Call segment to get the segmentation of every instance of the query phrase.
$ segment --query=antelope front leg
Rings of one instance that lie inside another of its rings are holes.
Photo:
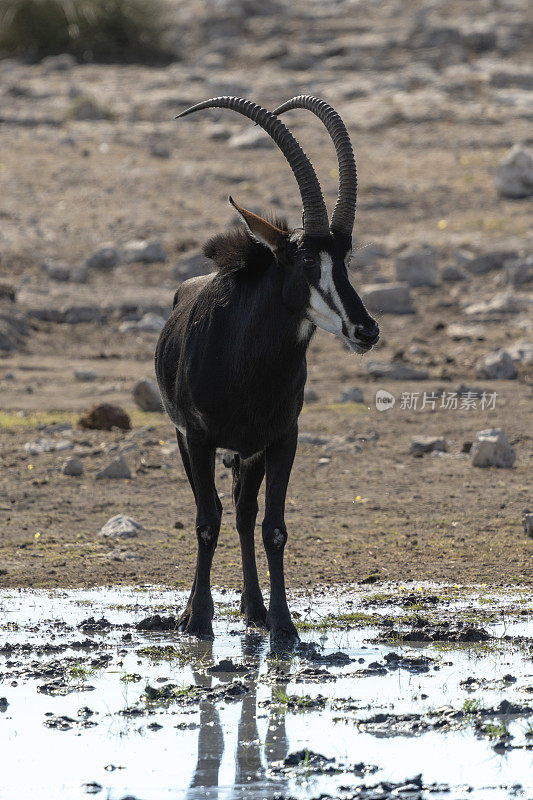
[[[283,558],[287,535],[284,518],[285,502],[288,483],[297,445],[297,426],[295,425],[288,435],[266,449],[266,485],[265,516],[262,528],[262,535],[270,572],[270,602],[267,614],[267,626],[270,631],[271,645],[277,649],[288,647],[300,640],[291,618],[286,599]]]
[[[210,587],[210,573],[212,561],[217,544],[221,520],[221,506],[214,483],[215,449],[187,437],[187,446],[197,508],[196,523],[196,530],[198,549],[196,575],[189,602],[190,608],[184,629],[184,632],[204,638],[213,636],[212,623],[214,608]]]

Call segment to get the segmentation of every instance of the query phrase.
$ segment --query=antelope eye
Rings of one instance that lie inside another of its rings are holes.
[[[308,255],[303,257],[303,261],[304,265],[308,266],[312,266],[316,263],[316,259],[312,256]]]

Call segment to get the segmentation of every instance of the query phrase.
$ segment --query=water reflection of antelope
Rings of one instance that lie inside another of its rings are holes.
[[[234,800],[241,797],[252,788],[257,789],[266,781],[266,771],[272,762],[284,759],[289,751],[285,725],[285,711],[283,707],[274,711],[271,705],[265,742],[260,741],[257,720],[257,682],[265,643],[262,637],[254,633],[246,633],[242,641],[242,656],[247,660],[248,673],[253,672],[253,678],[246,678],[248,691],[243,697],[238,728],[233,790],[229,796]],[[213,700],[205,699],[200,702],[200,723],[197,761],[187,794],[188,800],[198,796],[218,798],[219,772],[224,752],[224,734],[218,710]],[[287,681],[272,687],[271,699],[274,699],[274,693],[280,690],[285,691],[289,681],[290,661],[276,659],[276,668],[287,674]],[[213,677],[196,669],[193,673],[195,684],[207,688],[213,686]],[[212,660],[212,642],[204,641],[197,644],[201,649],[202,660]],[[235,673],[217,673],[217,677],[224,681],[232,681]],[[276,784],[276,791],[284,791],[284,782]]]

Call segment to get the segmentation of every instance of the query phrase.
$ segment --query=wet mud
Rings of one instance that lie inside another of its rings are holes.
[[[215,641],[200,641],[176,632],[176,619],[186,597],[182,593],[153,587],[33,592],[5,590],[0,596],[0,737],[3,743],[2,797],[81,798],[91,795],[109,800],[176,798],[393,798],[474,798],[533,797],[533,609],[529,592],[515,588],[509,593],[437,585],[384,586],[298,594],[291,600],[302,642],[290,653],[271,653],[267,633],[246,629],[238,613],[239,597],[226,591],[215,594]]]

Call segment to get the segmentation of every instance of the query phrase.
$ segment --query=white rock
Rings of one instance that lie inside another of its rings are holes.
[[[468,341],[485,341],[487,333],[486,328],[480,325],[465,325],[458,323],[452,323],[446,327],[446,332],[451,339],[455,341],[459,341],[463,340]]]
[[[74,376],[76,380],[83,382],[92,382],[97,380],[98,376],[95,370],[90,368],[88,369],[74,369]]]
[[[421,247],[417,246],[410,247],[402,252],[396,260],[395,269],[397,279],[402,282],[406,282],[410,286],[425,286],[436,287],[438,284],[438,274],[435,250],[431,247],[427,245]]]
[[[73,444],[69,440],[63,439],[56,440],[43,438],[25,443],[24,448],[25,452],[30,455],[35,455],[53,452],[61,452],[72,448]]]
[[[80,476],[83,474],[84,470],[83,464],[79,458],[73,456],[67,459],[66,459],[62,466],[61,470],[62,474],[70,476]]]
[[[444,438],[435,436],[414,436],[411,441],[409,451],[411,454],[426,453],[436,451],[447,452],[447,443]]]
[[[362,390],[357,387],[351,387],[342,391],[340,401],[342,403],[364,403],[364,399]]]
[[[147,379],[141,379],[136,382],[132,391],[133,398],[138,407],[147,412],[156,411],[163,412],[162,404],[159,391],[155,384],[151,381]]]
[[[522,520],[525,533],[529,536],[533,538],[533,513],[525,513]]]
[[[400,362],[389,362],[367,361],[366,366],[370,375],[379,378],[395,380],[423,380],[429,378],[429,373],[425,370],[419,370],[408,366]]]
[[[161,240],[132,240],[125,245],[121,251],[122,258],[125,263],[141,262],[144,263],[157,263],[166,261],[166,254]]]
[[[527,309],[529,303],[527,298],[519,297],[511,292],[499,292],[490,300],[469,305],[464,309],[464,313],[469,316],[477,316],[486,314],[494,316],[503,313],[518,313]]]
[[[520,145],[516,144],[499,164],[496,170],[495,180],[494,178],[495,187],[499,195],[512,198],[525,198],[533,195],[533,156],[531,152]]]
[[[514,380],[518,374],[517,370],[511,357],[507,351],[503,350],[499,350],[489,354],[478,361],[476,365],[476,373],[478,377],[488,379]]]
[[[95,480],[108,479],[127,479],[131,478],[131,473],[127,464],[121,456],[120,456],[115,459],[107,466],[96,473]]]
[[[179,447],[177,441],[166,442],[161,448],[161,454],[164,456],[173,456],[177,454]]]
[[[525,365],[533,365],[533,342],[529,342],[524,340],[521,340],[506,348],[506,350],[514,362],[521,363]]]
[[[514,449],[509,442],[501,429],[486,429],[488,430],[479,431],[470,451],[471,462],[473,466],[482,467],[494,466],[502,468],[509,468],[514,465],[516,454]]]
[[[120,260],[120,255],[118,249],[111,245],[106,245],[97,250],[86,259],[85,264],[88,269],[107,270],[111,270],[119,264]]]
[[[231,136],[227,144],[234,149],[249,149],[270,148],[274,145],[271,139],[262,128],[253,126],[241,133]]]
[[[399,314],[412,313],[414,310],[411,302],[409,286],[407,283],[395,283],[391,284],[373,284],[363,287],[361,297],[366,307],[370,310],[385,313],[395,313]]]
[[[109,519],[107,523],[100,529],[100,535],[104,537],[132,538],[137,536],[139,531],[144,530],[144,528],[140,523],[125,515],[119,514]]]
[[[165,318],[155,313],[150,312],[143,315],[143,317],[138,321],[129,321],[121,323],[118,330],[122,333],[133,331],[160,332],[166,322]]]

